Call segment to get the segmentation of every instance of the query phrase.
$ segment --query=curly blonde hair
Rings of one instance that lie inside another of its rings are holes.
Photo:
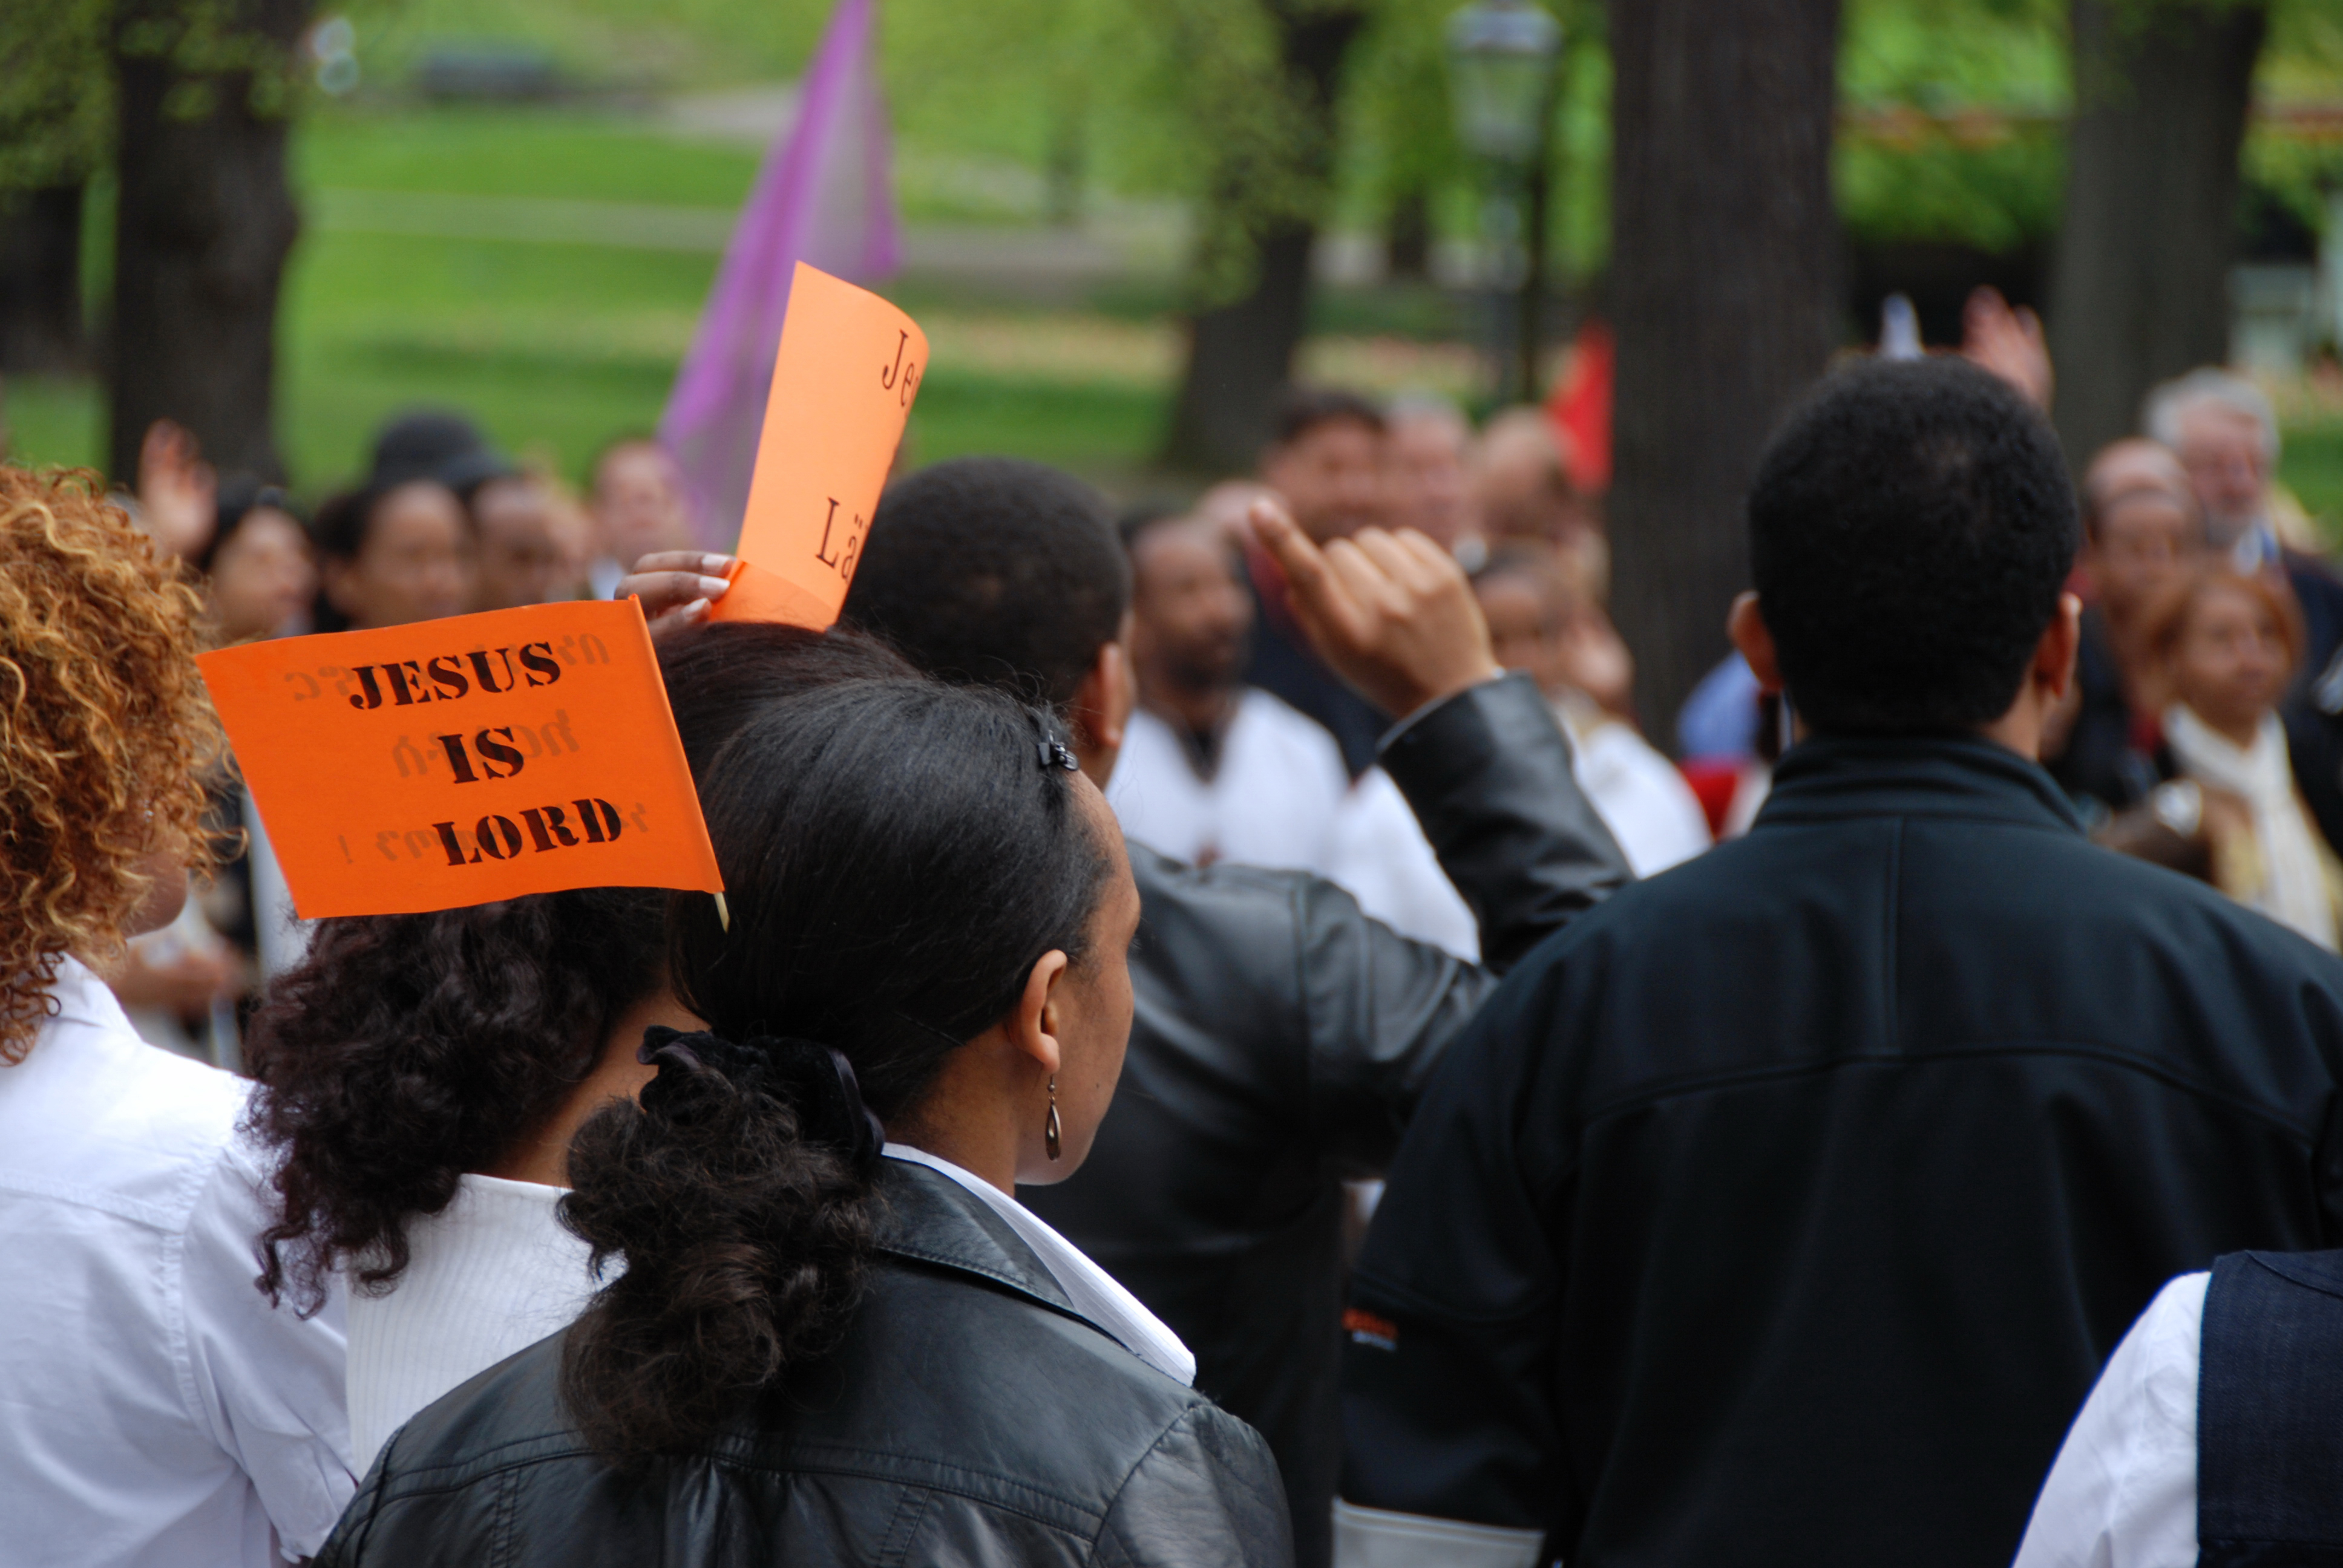
[[[203,771],[221,754],[219,733],[194,658],[199,646],[200,601],[175,562],[160,558],[87,470],[34,472],[0,465],[0,1065],[21,1062],[55,1004],[46,992],[65,953],[105,961],[119,955],[126,926],[155,883],[146,866],[158,851],[176,853],[195,869],[208,866],[215,851],[204,828]]]

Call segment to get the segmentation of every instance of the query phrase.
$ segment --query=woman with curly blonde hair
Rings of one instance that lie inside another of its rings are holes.
[[[272,1308],[252,1287],[266,1169],[236,1132],[250,1085],[230,1075],[144,1044],[90,965],[115,960],[127,937],[169,923],[186,898],[187,869],[207,863],[199,769],[218,752],[217,734],[196,666],[200,602],[86,474],[38,474],[0,466],[0,1231],[8,1261],[0,1271],[0,1508],[11,1563],[260,1564],[316,1552],[350,1493],[339,1302],[308,1318]]]

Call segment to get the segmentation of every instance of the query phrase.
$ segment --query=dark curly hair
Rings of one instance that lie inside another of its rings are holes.
[[[833,1346],[850,1322],[873,1233],[870,1185],[848,1146],[806,1132],[811,1106],[773,1087],[775,1073],[739,1066],[744,1052],[803,1051],[784,1038],[834,1049],[850,1063],[864,1105],[890,1124],[920,1104],[947,1057],[1010,1010],[1035,962],[1054,948],[1082,963],[1087,929],[1110,869],[1106,848],[1078,807],[1079,778],[1038,758],[1049,718],[1001,694],[915,678],[845,682],[770,706],[708,763],[699,784],[704,811],[730,903],[729,930],[703,894],[671,900],[669,969],[679,998],[727,1044],[732,1072],[713,1064],[673,1084],[667,1065],[639,1103],[618,1101],[596,1113],[574,1140],[565,1221],[603,1258],[623,1254],[627,1265],[567,1335],[563,1390],[572,1415],[595,1450],[620,1465],[694,1447],[750,1393]]]
[[[1874,362],[1830,376],[1790,414],[1765,453],[1746,503],[1754,584],[1792,702],[1816,730],[1847,735],[1968,731],[1999,718],[2016,699],[2037,644],[2053,618],[2079,542],[2076,499],[2056,435],[2041,412],[2000,378],[1957,358]]]
[[[1057,706],[1071,702],[1105,644],[1118,638],[1132,589],[1129,565],[1103,498],[1084,481],[1043,465],[1005,457],[967,457],[939,462],[889,485],[880,498],[843,607],[843,622],[890,640],[922,669],[950,681],[1002,687]]]
[[[303,962],[277,980],[250,1023],[246,1065],[260,1085],[245,1117],[250,1133],[282,1153],[272,1179],[280,1215],[263,1234],[262,1291],[314,1311],[337,1264],[348,1265],[358,1289],[387,1290],[410,1261],[407,1224],[451,1202],[461,1175],[490,1167],[590,1072],[617,1019],[663,985],[663,893],[646,889],[595,889],[539,895],[440,912],[322,920]]]

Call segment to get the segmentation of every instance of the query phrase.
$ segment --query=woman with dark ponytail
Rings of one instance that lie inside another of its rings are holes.
[[[708,1024],[698,1032],[649,1030],[639,1054],[656,1073],[639,1097],[598,1111],[573,1144],[566,1220],[618,1271],[578,1322],[427,1409],[395,1439],[319,1559],[320,1565],[488,1560],[523,1567],[639,1563],[1282,1564],[1291,1558],[1282,1485],[1259,1436],[1188,1388],[1193,1360],[1143,1306],[1014,1201],[1016,1184],[1057,1181],[1081,1165],[1119,1076],[1133,1007],[1126,961],[1139,908],[1115,820],[1042,714],[996,693],[891,678],[849,681],[775,704],[738,732],[701,773],[702,804],[728,889],[729,920],[705,894],[670,900],[669,974],[679,1000]]]

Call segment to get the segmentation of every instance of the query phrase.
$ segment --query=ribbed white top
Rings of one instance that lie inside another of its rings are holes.
[[[458,1195],[441,1213],[409,1221],[411,1262],[387,1295],[371,1295],[354,1289],[349,1296],[347,1384],[352,1447],[357,1465],[364,1473],[390,1437],[417,1412],[479,1372],[568,1325],[582,1312],[597,1284],[587,1270],[591,1249],[559,1224],[554,1210],[567,1189],[470,1174],[461,1177]]]

